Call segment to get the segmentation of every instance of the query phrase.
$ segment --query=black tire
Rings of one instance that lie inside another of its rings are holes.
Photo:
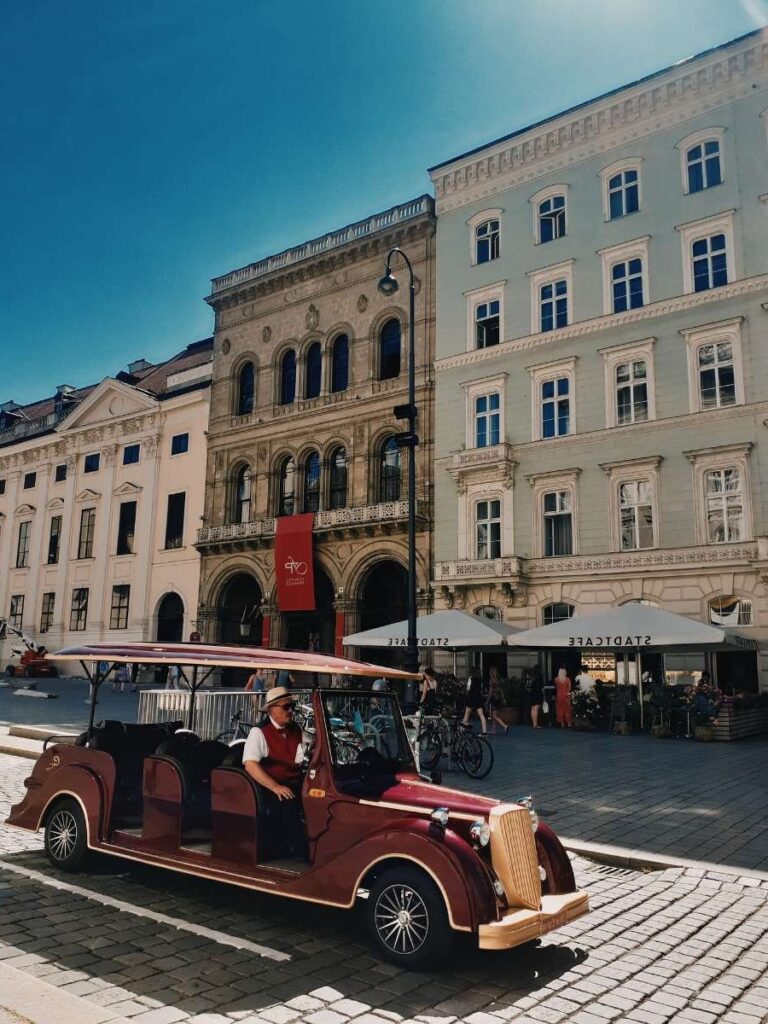
[[[442,894],[428,875],[416,868],[395,866],[384,871],[374,883],[366,905],[367,922],[376,946],[386,960],[401,967],[416,969],[443,961],[453,938]]]
[[[439,730],[429,726],[419,733],[417,740],[419,755],[419,769],[428,771],[436,768],[440,760],[442,749],[442,738]]]
[[[456,745],[455,756],[460,768],[470,777],[476,779],[483,779],[491,772],[494,762],[494,754],[493,749],[485,737],[466,733]]]
[[[47,815],[45,829],[45,853],[52,865],[63,871],[74,872],[80,869],[84,864],[88,856],[86,822],[81,808],[78,802],[71,798],[62,798],[55,803]]]
[[[16,673],[14,665],[9,664],[6,668],[5,673],[7,677],[12,678]]]

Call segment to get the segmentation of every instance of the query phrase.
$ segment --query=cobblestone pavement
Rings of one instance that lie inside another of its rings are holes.
[[[144,1024],[231,1024],[394,1024],[417,1021],[421,1024],[500,1024],[504,1021],[586,1024],[609,1022],[755,1024],[764,1020],[768,999],[768,884],[754,878],[679,868],[645,874],[576,860],[578,882],[591,892],[592,913],[546,937],[538,947],[491,955],[463,945],[451,964],[439,973],[405,972],[381,962],[372,951],[358,915],[279,900],[108,858],[97,859],[85,874],[60,876],[42,858],[40,837],[0,827],[0,958],[8,965],[122,1017]],[[0,755],[0,816],[19,793],[30,763]],[[193,932],[196,924],[291,955],[280,964]],[[13,866],[42,871],[51,881],[77,885],[87,893],[60,890],[11,872]],[[193,925],[192,932],[139,915],[144,907]],[[104,895],[131,906],[121,910],[95,902]]]

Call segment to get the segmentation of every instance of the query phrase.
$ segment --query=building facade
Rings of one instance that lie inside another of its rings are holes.
[[[392,260],[402,288],[390,299],[376,291],[390,248],[401,246],[413,264],[416,281],[415,366],[420,444],[417,453],[417,573],[422,602],[427,597],[431,560],[432,363],[434,340],[434,219],[432,199],[422,197],[214,280],[209,302],[215,312],[215,346],[204,523],[197,536],[202,559],[200,620],[205,640],[340,651],[342,635],[405,616],[407,497],[406,460],[394,437],[406,427],[394,416],[394,407],[407,401],[408,339],[408,274],[399,256]],[[281,609],[276,586],[275,541],[281,518],[310,513],[315,608],[301,611]]]
[[[181,640],[194,628],[198,601],[199,557],[193,543],[203,509],[206,432],[208,419],[213,341],[209,339],[192,345],[160,365],[137,360],[125,371],[87,388],[58,387],[56,397],[23,407],[8,401],[0,409],[0,612],[29,638],[53,651],[64,646],[107,640]],[[10,634],[0,648],[3,666],[12,662],[17,640]]]
[[[768,34],[761,30],[431,169],[438,216],[434,588],[437,604],[495,615],[524,628],[630,601],[643,601],[699,620],[736,626],[754,638],[768,638],[768,438]],[[764,654],[719,655],[711,666],[724,686],[768,686]],[[653,669],[681,680],[704,667],[703,654],[671,657]],[[591,667],[608,680],[620,676],[611,656],[594,657]]]

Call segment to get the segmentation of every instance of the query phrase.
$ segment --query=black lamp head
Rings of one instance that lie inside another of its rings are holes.
[[[391,267],[387,265],[384,277],[382,277],[378,283],[377,287],[380,292],[386,296],[392,296],[398,291],[399,287],[397,280],[392,274]]]

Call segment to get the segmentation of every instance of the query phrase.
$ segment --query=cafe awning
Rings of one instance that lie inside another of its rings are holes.
[[[515,628],[506,624],[456,610],[444,610],[417,617],[417,635],[419,648],[438,648],[497,647],[509,642],[509,637],[516,632]],[[368,647],[386,647],[399,648],[406,647],[408,635],[407,619],[392,624],[345,636],[343,642],[345,646]]]
[[[653,650],[675,648],[679,650],[758,650],[764,646],[763,642],[722,627],[710,625],[637,602],[583,615],[577,615],[549,625],[514,633],[507,641],[509,645],[530,648],[552,648],[597,649],[617,651],[628,650]]]

